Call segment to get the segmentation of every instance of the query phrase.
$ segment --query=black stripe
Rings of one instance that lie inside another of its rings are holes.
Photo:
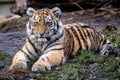
[[[91,44],[92,39],[91,32],[90,34],[91,30],[90,32],[88,31],[90,30],[86,29],[88,38],[89,38]],[[92,44],[90,47],[91,49]]]
[[[107,40],[105,39],[104,38],[103,45],[106,44]]]
[[[90,32],[86,29],[87,33],[88,36],[91,41],[91,36]]]
[[[46,60],[44,58],[40,58],[44,61]]]
[[[30,61],[31,59],[27,53],[21,49],[19,50],[24,53],[27,57]]]
[[[78,26],[76,26],[76,27],[78,31],[80,36],[81,36],[81,32]],[[82,47],[81,42],[79,46],[80,46],[80,49],[82,49]],[[80,38],[79,41],[80,43]]]
[[[69,49],[67,49],[68,46],[67,45],[69,45],[68,43],[70,43],[70,40],[68,40],[65,44],[65,46],[64,46],[64,55],[67,56],[70,54],[71,51],[70,50],[71,50],[71,45],[69,47],[70,47]],[[67,35],[67,37],[71,39],[70,32],[65,28],[65,32],[67,33],[65,35]],[[68,35],[67,34],[68,34]],[[65,38],[66,38],[66,37]]]
[[[82,30],[85,38],[84,38],[86,40],[87,37],[88,37],[87,31],[88,32],[87,29],[85,29],[85,28]],[[86,30],[84,31],[84,30]],[[86,31],[86,32],[85,31]]]
[[[81,48],[80,39],[78,35],[76,30],[72,27],[71,29],[73,32],[73,33],[75,36],[77,40],[79,45],[79,50]],[[79,27],[75,26],[77,30],[79,29],[77,28]]]
[[[50,50],[45,53],[47,53],[51,51],[58,50],[63,50],[65,48],[53,48],[55,49],[50,49]]]
[[[90,35],[91,33],[91,39],[94,38],[94,33],[93,34],[91,30]],[[94,32],[94,30],[92,31]]]
[[[59,30],[59,25],[57,20],[57,30]]]
[[[93,35],[91,31],[89,32],[87,29],[86,31],[88,32],[88,36],[92,42]]]
[[[34,55],[33,54],[33,52],[32,54],[26,45],[26,48],[30,55],[31,54],[33,56],[35,57],[36,60],[38,58]]]
[[[72,54],[74,50],[74,40],[72,39],[74,39],[72,35],[70,33],[71,29],[70,28],[68,29],[65,28],[65,29],[67,32],[70,38],[70,43],[67,43],[67,45],[71,43],[72,43],[70,46],[69,53],[68,51],[69,57],[70,58],[72,58],[73,55]],[[69,30],[70,30],[70,31],[69,32]],[[64,54],[65,54],[65,53],[64,52]]]
[[[48,61],[50,61],[48,57],[49,56],[46,56]]]
[[[28,37],[28,41],[32,46],[35,51],[36,54],[40,56],[37,49]]]
[[[57,30],[55,23],[55,20],[53,23],[54,25],[53,26],[55,30],[56,32]]]
[[[95,48],[96,43],[94,33],[95,33],[93,29],[93,33],[92,31],[89,32],[91,36],[88,37],[90,37],[91,45],[91,49]],[[94,44],[94,45],[93,46],[93,44]]]
[[[63,36],[64,32],[61,32],[63,33],[52,42],[55,42],[61,38]]]
[[[80,26],[83,28],[93,28],[87,25]]]
[[[44,50],[46,50],[50,45],[51,44],[54,42],[55,42],[61,38],[63,36],[64,32],[62,32],[62,34],[53,41],[50,42]]]
[[[91,35],[88,29],[86,29],[88,36],[89,38]]]
[[[55,21],[53,23],[53,27],[55,30],[56,31],[58,30],[57,27],[57,25]],[[55,32],[55,33],[56,33],[56,32]]]
[[[79,33],[83,40],[85,41],[84,37],[83,36],[79,27],[77,27]],[[82,49],[82,45],[80,43],[80,49]]]
[[[59,10],[54,10],[53,13],[55,13]]]
[[[30,30],[31,30],[31,29],[30,20],[28,23],[30,24],[28,25]]]
[[[79,45],[80,45],[80,39],[78,35],[76,30],[72,27],[71,26],[71,30],[75,36],[77,40]],[[77,27],[76,25],[75,27]],[[77,30],[78,30],[78,29],[77,28]]]
[[[88,44],[86,43],[88,43],[86,39],[87,39],[88,35],[88,32],[84,32],[87,31],[87,29],[85,28],[83,29],[82,27],[83,31],[82,29],[83,32],[83,37],[85,45],[85,46],[88,51]],[[84,37],[85,36],[86,34],[86,37]],[[86,31],[84,31],[84,30],[85,30]]]
[[[56,44],[51,44],[48,48],[58,45],[62,44],[60,43],[54,43]]]

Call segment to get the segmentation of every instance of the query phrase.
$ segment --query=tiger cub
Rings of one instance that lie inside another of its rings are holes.
[[[21,49],[14,55],[12,64],[9,69],[12,70],[12,69],[21,68],[27,68],[27,62],[29,61],[36,60],[32,67],[32,71],[47,70],[51,70],[51,67],[55,65],[63,64],[68,58],[77,54],[80,54],[80,52],[86,50],[88,51],[99,52],[101,56],[102,55],[109,53],[109,49],[107,49],[113,45],[100,33],[95,30],[91,27],[88,26],[75,23],[73,24],[63,25],[60,18],[61,18],[61,12],[60,8],[56,7],[55,7],[52,9],[44,8],[40,10],[36,10],[32,8],[28,8],[26,12],[29,17],[29,20],[26,26],[27,28],[27,38],[25,43]]]

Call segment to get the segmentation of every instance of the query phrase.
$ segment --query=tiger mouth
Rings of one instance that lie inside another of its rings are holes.
[[[54,35],[58,32],[54,30],[53,32],[51,31],[52,32],[47,32],[43,34],[36,36],[38,35],[35,36],[38,41],[50,41],[53,34]]]
[[[44,41],[45,42],[50,40],[50,37],[36,37],[38,41],[42,41],[43,42]]]
[[[42,42],[46,42],[48,40],[45,38],[37,38],[38,41]]]

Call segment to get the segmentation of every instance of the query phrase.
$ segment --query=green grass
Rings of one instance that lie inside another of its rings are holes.
[[[117,47],[120,48],[120,38],[117,36],[120,36],[116,34],[112,34],[108,36],[108,39],[115,44],[113,45]]]
[[[109,36],[108,39],[113,42],[117,41],[117,39],[118,39],[116,34],[113,34]]]
[[[7,58],[11,56],[8,54],[0,53],[0,60],[5,60],[3,59]]]
[[[120,48],[120,33],[108,33],[107,38],[113,43],[115,47]]]

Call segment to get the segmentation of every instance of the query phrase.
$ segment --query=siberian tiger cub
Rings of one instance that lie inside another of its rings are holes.
[[[52,9],[45,8],[40,10],[36,10],[32,8],[28,8],[26,13],[29,17],[29,20],[26,26],[27,28],[27,38],[25,43],[21,49],[14,55],[12,64],[9,69],[11,70],[17,68],[27,68],[27,62],[29,61],[36,60],[32,67],[32,71],[47,70],[51,70],[51,67],[55,65],[63,64],[68,58],[77,54],[80,54],[80,52],[86,50],[88,51],[99,52],[101,56],[102,55],[109,53],[109,47],[113,46],[112,45],[103,35],[92,28],[88,26],[79,24],[73,24],[63,25],[60,18],[61,18],[61,10],[57,7],[56,7]]]

